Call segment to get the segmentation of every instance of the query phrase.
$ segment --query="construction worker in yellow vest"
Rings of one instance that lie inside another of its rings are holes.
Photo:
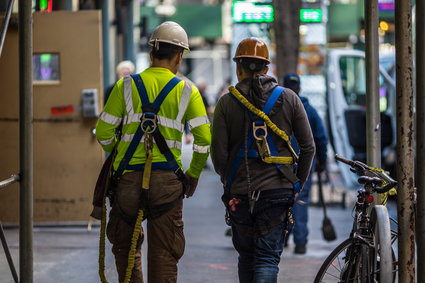
[[[113,89],[96,126],[96,137],[106,152],[116,151],[113,165],[112,190],[108,191],[112,206],[106,231],[115,259],[120,282],[143,282],[141,263],[141,245],[145,234],[140,227],[140,215],[147,219],[148,253],[148,283],[177,282],[177,264],[184,252],[185,242],[183,231],[182,211],[183,197],[191,197],[196,189],[199,177],[206,163],[209,153],[211,139],[209,122],[201,96],[197,88],[189,82],[177,78],[176,74],[182,62],[183,53],[189,53],[188,37],[184,29],[175,22],[164,22],[155,29],[148,43],[153,47],[150,53],[151,66],[139,74],[131,75],[119,80]],[[182,137],[186,123],[194,136],[193,154],[189,169],[183,173],[181,159]],[[135,244],[134,259],[129,256],[132,240]],[[129,267],[129,263],[134,264],[134,268]],[[117,134],[119,127],[121,133]]]

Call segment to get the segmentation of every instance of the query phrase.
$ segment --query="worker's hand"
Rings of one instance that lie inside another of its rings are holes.
[[[299,195],[302,191],[303,189],[304,183],[298,182],[300,184],[296,185],[299,187],[297,188],[293,188],[295,189],[294,194],[294,203],[296,202]],[[298,193],[297,191],[298,189]]]
[[[191,197],[194,193],[196,189],[198,182],[198,178],[193,177],[191,176],[187,173],[185,173],[186,178],[187,180],[187,184],[185,189],[185,193],[184,193],[187,198]]]

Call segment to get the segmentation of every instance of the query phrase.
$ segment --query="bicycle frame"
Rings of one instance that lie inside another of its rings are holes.
[[[377,168],[373,168],[361,162],[349,160],[336,156],[337,160],[345,163],[351,166],[351,170],[360,176],[359,183],[364,185],[357,190],[357,200],[353,209],[354,213],[352,230],[348,239],[342,242],[339,246],[335,248],[324,262],[319,270],[314,282],[319,283],[324,277],[329,276],[329,281],[357,283],[372,283],[384,281],[389,282],[394,278],[393,257],[393,251],[391,247],[391,231],[389,225],[389,219],[387,211],[385,207],[380,205],[375,206],[372,211],[373,220],[371,217],[369,209],[370,205],[373,201],[373,192],[386,193],[396,185],[396,182],[382,170]],[[335,267],[338,263],[339,267]]]

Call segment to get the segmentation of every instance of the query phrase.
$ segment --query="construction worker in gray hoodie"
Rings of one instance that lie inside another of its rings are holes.
[[[279,86],[274,78],[267,75],[269,60],[267,45],[262,40],[255,38],[246,38],[239,43],[234,58],[238,80],[236,87],[229,87],[230,93],[220,99],[215,109],[212,130],[211,156],[216,172],[220,175],[224,188],[223,201],[226,207],[226,219],[232,230],[232,241],[239,254],[238,271],[240,282],[277,282],[280,258],[283,248],[285,237],[292,223],[291,210],[292,206],[307,179],[315,152],[314,141],[306,113],[299,97],[291,90]],[[298,156],[292,148],[289,139],[291,135],[295,136],[299,143],[300,152]],[[296,163],[297,172],[292,171]]]

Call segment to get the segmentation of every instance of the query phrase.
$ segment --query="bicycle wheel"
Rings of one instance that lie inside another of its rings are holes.
[[[373,273],[372,282],[394,282],[395,275],[395,271],[393,263],[394,255],[391,244],[392,242],[391,238],[392,236],[390,225],[390,221],[386,207],[381,205],[377,205],[373,207],[371,214],[371,231],[373,231],[374,252],[371,256],[373,267]]]
[[[315,278],[314,283],[328,282],[365,283],[365,270],[369,270],[367,252],[364,251],[369,248],[366,244],[352,238],[347,239],[337,246],[325,260],[319,270]]]

